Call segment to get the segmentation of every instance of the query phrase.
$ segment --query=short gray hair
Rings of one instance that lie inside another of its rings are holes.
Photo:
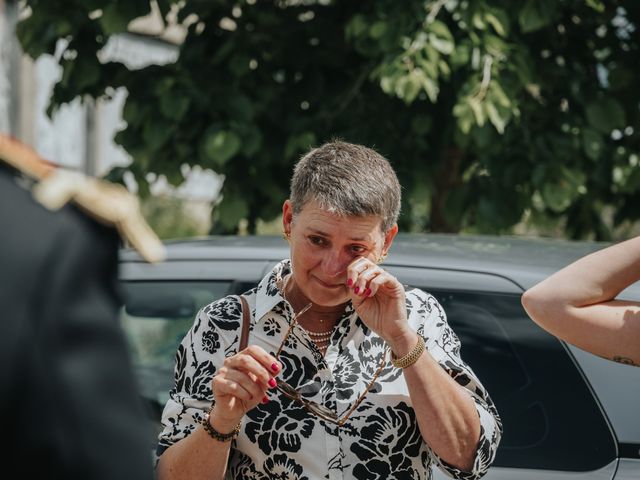
[[[328,211],[346,216],[358,216],[375,215],[381,217],[381,228],[384,233],[396,223],[400,212],[401,188],[396,174],[388,160],[371,148],[340,141],[332,141],[310,151],[299,160],[295,167],[291,182],[290,198],[294,214],[299,213],[309,201],[316,201],[320,206]]]

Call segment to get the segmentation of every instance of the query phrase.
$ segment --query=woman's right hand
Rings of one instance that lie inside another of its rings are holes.
[[[232,356],[225,359],[224,363],[212,380],[212,387],[215,405],[209,420],[213,427],[224,433],[233,429],[247,412],[259,404],[268,402],[268,390],[277,386],[274,376],[281,371],[281,365],[274,357],[258,346],[253,345]]]

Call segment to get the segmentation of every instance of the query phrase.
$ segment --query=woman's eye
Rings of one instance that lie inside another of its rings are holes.
[[[310,235],[309,240],[313,245],[319,245],[317,246],[324,245],[325,243],[324,238],[315,236],[311,236]]]
[[[358,245],[351,246],[351,248],[352,253],[354,253],[360,255],[364,254],[366,251],[365,247]]]

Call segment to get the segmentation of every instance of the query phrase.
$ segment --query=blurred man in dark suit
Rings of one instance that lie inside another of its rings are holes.
[[[119,235],[103,218],[101,224],[92,214],[92,205],[69,202],[57,211],[50,211],[33,197],[31,187],[51,168],[34,162],[33,151],[4,136],[0,141],[0,292],[0,412],[3,417],[0,428],[4,446],[0,454],[2,470],[18,472],[19,478],[78,479],[153,479],[150,433],[133,377],[126,343],[118,323],[118,311],[121,305],[117,282]]]

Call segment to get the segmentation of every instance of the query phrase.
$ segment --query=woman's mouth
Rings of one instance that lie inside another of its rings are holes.
[[[313,277],[320,285],[328,289],[336,289],[344,286],[343,285],[342,283],[335,284],[337,283],[328,283],[322,280],[317,277]]]

